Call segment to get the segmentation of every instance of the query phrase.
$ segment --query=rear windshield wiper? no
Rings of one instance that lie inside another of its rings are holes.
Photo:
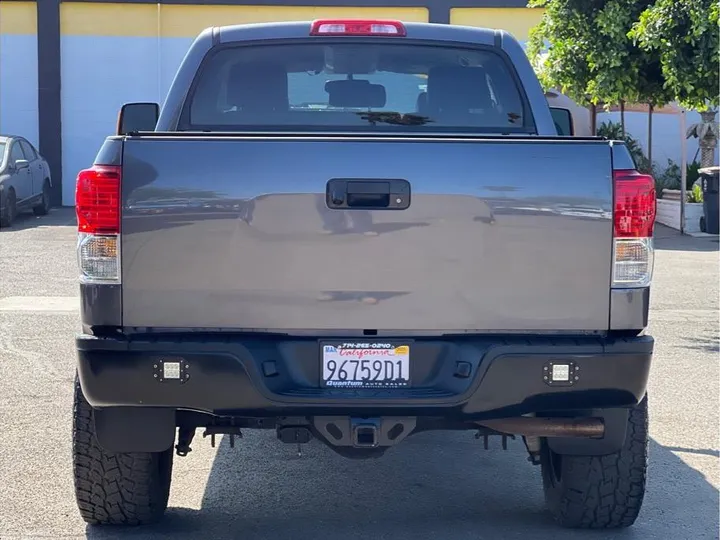
[[[387,111],[388,112],[362,112],[356,113],[359,117],[373,125],[380,123],[395,125],[425,125],[434,121],[428,117],[409,113],[403,113]]]

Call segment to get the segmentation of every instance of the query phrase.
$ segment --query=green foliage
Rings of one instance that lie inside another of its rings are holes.
[[[538,71],[543,86],[556,88],[580,103],[646,102],[658,106],[677,99],[685,107],[702,111],[720,105],[718,82],[720,78],[720,49],[719,24],[720,6],[716,0],[530,0],[530,7],[544,8],[545,12],[539,24],[531,30],[527,52]],[[551,46],[545,54],[546,42]]]
[[[702,188],[698,185],[694,185],[688,193],[688,202],[693,203],[700,203],[704,202]]]
[[[632,138],[627,132],[623,138],[622,127],[621,125],[622,124],[610,121],[606,121],[599,125],[597,131],[597,135],[606,138],[610,140],[627,140]]]
[[[651,8],[642,13],[638,21],[633,27],[629,35],[643,50],[659,57],[666,88],[685,107],[702,111],[719,104],[718,86],[720,53],[719,49],[718,20],[720,9],[716,0],[655,0]]]
[[[672,98],[665,90],[663,75],[658,55],[654,51],[639,47],[636,42],[628,37],[628,33],[644,11],[653,4],[653,0],[531,0],[530,7],[543,7],[545,11],[539,24],[531,30],[527,53],[537,68],[541,82],[546,88],[555,87],[576,101],[583,103],[595,103],[646,102],[661,106]],[[546,42],[550,44],[549,52],[544,52]]]
[[[654,175],[656,186],[656,190],[660,195],[664,189],[668,189],[679,190],[681,186],[681,166],[672,160],[668,160],[666,169],[659,171],[654,171]],[[700,165],[696,160],[686,166],[686,191],[689,198],[693,197],[697,198],[697,190],[701,187],[693,185],[699,178],[699,172]],[[702,202],[702,192],[700,189],[700,202]]]
[[[699,169],[701,168],[701,164],[697,161],[693,161],[692,163],[688,164],[687,169],[687,173],[686,184],[689,189],[700,177]]]
[[[590,22],[591,6],[595,1],[573,0],[530,0],[529,7],[544,8],[545,12],[538,25],[531,29],[527,51],[530,58],[536,66],[541,83],[546,88],[555,87],[575,101],[586,104],[591,100],[586,89],[593,77],[587,58],[592,45],[593,36]],[[548,55],[543,58],[546,39],[552,44]]]
[[[681,181],[681,170],[679,165],[672,160],[668,160],[667,166],[663,171],[654,173],[654,175],[656,186],[656,191],[662,192],[665,189],[679,189]]]

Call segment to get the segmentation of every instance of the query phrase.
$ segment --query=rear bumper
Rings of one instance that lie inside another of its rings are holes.
[[[495,338],[413,339],[411,350],[411,389],[377,390],[328,389],[320,387],[320,348],[317,340],[267,337],[227,337],[201,338],[188,335],[164,339],[130,340],[80,335],[77,339],[79,376],[85,398],[96,408],[131,407],[181,409],[220,415],[255,417],[338,415],[387,415],[440,416],[465,420],[548,411],[627,407],[637,404],[645,394],[651,362],[654,340],[648,336],[624,339],[500,339]],[[543,379],[551,363],[573,363],[576,368],[572,384],[561,385],[549,383]],[[165,360],[181,360],[185,382],[158,382],[156,365]]]

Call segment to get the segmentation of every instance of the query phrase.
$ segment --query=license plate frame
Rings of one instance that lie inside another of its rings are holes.
[[[356,390],[376,389],[385,390],[411,388],[411,360],[412,340],[385,340],[323,340],[319,342],[320,386],[324,388],[354,389]],[[335,367],[329,364],[334,361]],[[341,379],[344,371],[345,379]]]

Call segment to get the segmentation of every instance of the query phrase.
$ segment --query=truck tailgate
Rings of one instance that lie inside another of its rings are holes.
[[[122,210],[123,325],[133,327],[230,329],[323,334],[354,331],[454,333],[471,332],[594,332],[608,329],[612,249],[612,153],[608,142],[530,139],[452,139],[332,137],[233,137],[151,136],[127,138],[123,147]],[[329,209],[325,197],[327,184],[332,179],[408,181],[411,202],[406,209]]]

